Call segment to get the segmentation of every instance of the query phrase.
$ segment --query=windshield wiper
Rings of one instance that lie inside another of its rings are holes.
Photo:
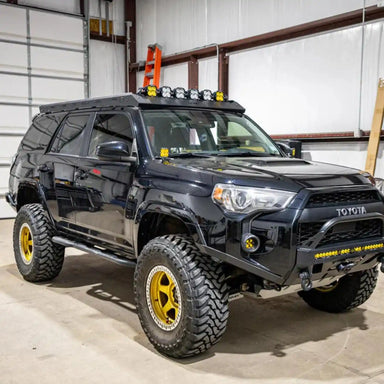
[[[240,152],[227,152],[217,153],[217,156],[224,157],[261,157],[278,156],[280,156],[276,154],[272,154],[260,152],[247,151],[244,151]]]
[[[194,157],[207,158],[212,156],[213,155],[203,153],[195,152],[184,152],[186,153],[181,153],[171,154],[168,156],[166,157],[173,158],[189,158]]]

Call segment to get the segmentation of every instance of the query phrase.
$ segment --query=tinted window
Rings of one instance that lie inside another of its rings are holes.
[[[133,138],[132,128],[128,117],[122,114],[98,114],[96,117],[92,133],[91,138],[88,154],[92,157],[96,157],[96,147],[101,144],[106,142],[115,141],[119,141],[126,142],[131,150]]]
[[[33,121],[31,126],[24,137],[21,143],[21,148],[24,150],[45,150],[56,130],[63,118],[64,112],[59,114],[39,115],[35,117]]]
[[[84,136],[85,129],[90,115],[86,115],[72,115],[67,118],[64,123],[59,133],[55,139],[54,143],[51,150],[52,152],[56,152],[64,154],[80,155]]]

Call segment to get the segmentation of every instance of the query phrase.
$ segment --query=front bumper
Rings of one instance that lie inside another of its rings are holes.
[[[255,232],[254,222],[258,227],[258,234],[262,234],[261,227],[265,225],[265,233],[275,233],[275,245],[271,251],[258,254],[248,254],[240,250],[240,240],[236,243],[232,237],[231,246],[224,251],[211,246],[200,245],[200,250],[215,259],[232,265],[260,278],[282,286],[289,286],[301,283],[303,271],[312,281],[316,281],[372,268],[383,260],[384,250],[384,213],[372,212],[366,214],[337,217],[333,217],[325,222],[317,233],[302,244],[297,245],[297,232],[294,227],[298,225],[299,217],[291,222],[279,223],[254,219],[244,226],[244,221],[241,226],[241,235],[245,231]],[[347,241],[337,241],[332,244],[327,244],[327,236],[341,226],[351,224],[356,225],[360,222],[364,223],[373,222],[381,223],[381,230],[369,238],[354,238]],[[239,250],[231,253],[231,248]]]

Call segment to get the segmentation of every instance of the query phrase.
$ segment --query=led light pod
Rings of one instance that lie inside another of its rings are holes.
[[[181,87],[178,87],[174,89],[173,92],[174,97],[178,99],[185,99],[186,97],[186,93],[185,89]]]
[[[221,91],[215,91],[213,95],[213,99],[216,101],[221,102],[226,100],[226,98],[223,92]]]
[[[163,86],[158,89],[158,95],[165,98],[169,98],[172,97],[172,89],[170,87],[166,86]]]
[[[141,95],[148,96],[157,96],[157,87],[153,85],[148,85],[148,86],[140,88],[139,89],[137,93]]]
[[[157,96],[157,87],[153,85],[148,85],[147,88],[147,95],[150,96]]]
[[[211,101],[212,99],[212,92],[211,90],[205,89],[200,92],[200,99],[201,99],[205,101]]]
[[[199,91],[196,89],[191,89],[187,91],[188,98],[192,100],[199,100]]]

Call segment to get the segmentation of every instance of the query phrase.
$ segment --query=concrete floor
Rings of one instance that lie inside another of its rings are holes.
[[[0,383],[116,383],[159,383],[163,382],[204,383],[343,383],[384,383],[384,279],[381,275],[378,287],[372,297],[365,305],[346,314],[335,315],[319,312],[310,308],[295,295],[264,301],[241,299],[230,304],[231,314],[227,332],[221,342],[202,356],[181,361],[175,361],[159,355],[148,342],[141,328],[135,311],[132,284],[133,271],[73,250],[68,251],[63,270],[59,277],[52,282],[43,284],[29,284],[21,278],[14,263],[12,247],[12,220],[0,220]]]

